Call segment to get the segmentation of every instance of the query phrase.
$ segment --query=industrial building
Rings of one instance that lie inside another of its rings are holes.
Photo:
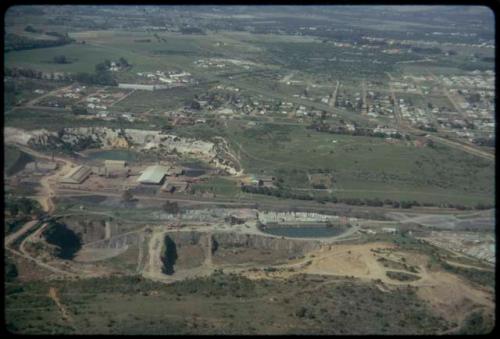
[[[163,182],[164,177],[166,176],[168,172],[168,168],[165,166],[159,165],[155,165],[153,166],[149,166],[141,175],[138,179],[138,182],[142,184],[162,184]]]
[[[115,174],[121,175],[125,174],[129,171],[128,170],[126,166],[126,162],[121,160],[105,160],[104,162],[104,166],[106,175],[117,175]]]
[[[59,180],[61,183],[76,184],[80,184],[88,178],[92,172],[91,168],[87,166],[80,165],[72,169],[69,173]]]
[[[165,182],[161,189],[162,191],[172,193],[176,192],[179,193],[184,192],[189,187],[189,183],[185,181],[173,181],[169,180],[168,182]]]
[[[31,172],[41,173],[45,173],[56,170],[57,168],[57,163],[55,162],[46,162],[34,161],[36,162],[31,162],[26,165],[25,169]]]
[[[168,170],[167,175],[172,176],[178,176],[183,174],[184,173],[184,169],[182,167],[178,166],[171,166]]]

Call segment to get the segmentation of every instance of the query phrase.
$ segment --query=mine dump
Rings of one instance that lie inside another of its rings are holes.
[[[4,19],[4,205],[5,329],[13,334],[114,335],[432,335],[486,334],[492,332],[496,325],[495,74],[495,43],[494,16],[485,6],[162,6],[87,6],[20,5],[8,7]]]

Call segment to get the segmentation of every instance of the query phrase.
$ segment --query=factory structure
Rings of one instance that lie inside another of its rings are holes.
[[[92,169],[87,166],[81,165],[69,170],[71,171],[59,180],[60,183],[71,184],[80,184],[86,180],[90,175],[92,173]]]
[[[146,169],[140,176],[137,181],[142,184],[154,184],[158,185],[163,184],[165,176],[169,173],[169,168],[165,166],[161,165],[154,165],[146,168]]]
[[[56,162],[36,161],[26,164],[25,169],[30,172],[36,173],[40,173],[44,174],[55,170],[59,167],[58,166]]]
[[[160,163],[143,167],[131,166],[125,161],[119,160],[106,160],[98,164],[90,166],[80,165],[73,168],[66,174],[57,181],[61,184],[68,184],[73,188],[83,189],[88,191],[99,190],[111,191],[119,189],[132,189],[139,194],[144,195],[164,193],[172,194],[185,192],[190,188],[191,184],[203,180],[197,172],[197,169],[185,168],[176,164],[170,163],[166,164]]]

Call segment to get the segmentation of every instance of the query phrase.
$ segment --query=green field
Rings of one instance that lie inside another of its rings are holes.
[[[230,180],[222,178],[214,178],[202,183],[193,184],[192,188],[197,192],[207,192],[214,193],[216,196],[233,197],[237,196],[240,190],[238,186],[235,181]]]
[[[492,202],[494,194],[491,179],[494,175],[494,164],[490,162],[441,145],[434,147],[416,148],[403,141],[391,144],[380,138],[329,134],[316,132],[297,126],[274,126],[267,128],[258,127],[245,130],[232,123],[226,131],[233,147],[240,156],[244,168],[247,173],[273,175],[283,178],[285,185],[296,188],[310,188],[306,174],[312,170],[321,169],[333,174],[334,181],[334,195],[341,197],[373,197],[407,200],[462,203],[468,205],[480,202]]]
[[[122,111],[143,112],[151,109],[159,111],[169,111],[182,108],[186,102],[193,100],[194,95],[206,89],[205,86],[201,85],[197,86],[177,87],[169,89],[156,91],[137,91],[130,95],[125,99],[113,106],[114,109]]]
[[[43,128],[52,131],[56,131],[62,128],[72,128],[76,126],[83,127],[88,127],[97,126],[102,127],[150,129],[156,123],[161,127],[166,121],[161,118],[153,118],[146,122],[137,121],[132,123],[127,120],[120,120],[110,121],[99,119],[86,119],[81,117],[77,117],[69,111],[62,110],[58,111],[54,110],[34,109],[20,108],[4,116],[4,121],[7,126],[31,130]]]

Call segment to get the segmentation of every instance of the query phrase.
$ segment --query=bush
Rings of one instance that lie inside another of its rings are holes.
[[[58,55],[60,56],[55,56],[53,59],[54,63],[61,64],[65,64],[69,63],[69,62],[65,56],[63,55]]]
[[[307,311],[308,310],[304,307],[302,307],[296,311],[295,314],[297,317],[302,318],[306,315]]]

